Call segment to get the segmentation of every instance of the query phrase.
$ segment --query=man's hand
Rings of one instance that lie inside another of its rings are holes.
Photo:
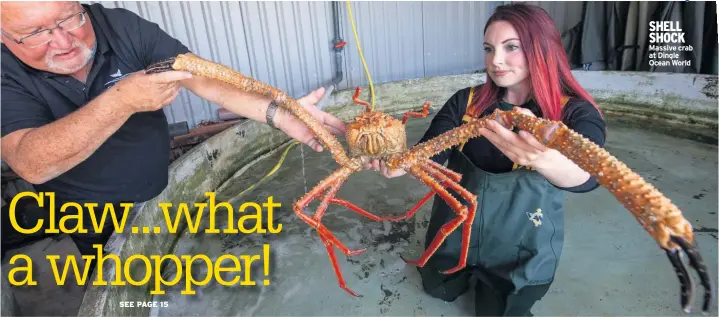
[[[171,71],[153,74],[145,74],[142,70],[130,75],[119,82],[107,91],[120,101],[122,105],[126,106],[126,110],[131,114],[138,112],[154,111],[162,108],[170,104],[178,95],[181,87],[179,81],[193,77],[190,73],[179,71]]]
[[[277,112],[274,118],[275,126],[284,132],[289,136],[309,146],[317,152],[323,151],[323,148],[309,128],[303,123],[286,110],[280,107]],[[331,132],[336,135],[344,135],[346,128],[344,123],[337,118],[315,107],[315,105],[323,96],[325,91],[324,88],[320,88],[297,100],[298,102],[314,116],[321,123]]]
[[[171,103],[179,91],[178,81],[190,77],[189,73],[172,71],[167,73],[149,74],[142,72],[135,73],[121,80],[117,84],[69,115],[38,128],[29,128],[16,131],[2,138],[2,157],[23,179],[34,184],[40,184],[48,181],[69,170],[85,160],[93,153],[114,133],[125,123],[128,117],[137,112],[157,110]]]

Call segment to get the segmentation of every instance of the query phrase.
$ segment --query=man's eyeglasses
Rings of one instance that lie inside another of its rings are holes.
[[[3,30],[2,29],[3,34],[7,36],[18,44],[23,44],[28,45],[29,48],[34,48],[42,46],[48,43],[52,40],[52,33],[55,29],[60,28],[65,31],[69,32],[79,28],[86,23],[85,11],[83,10],[59,22],[56,27],[37,31],[23,37],[18,40]]]

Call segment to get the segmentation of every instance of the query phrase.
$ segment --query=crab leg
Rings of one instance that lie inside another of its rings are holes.
[[[348,248],[333,235],[321,222],[321,218],[341,186],[353,171],[349,168],[345,167],[341,167],[315,187],[292,206],[296,215],[317,230],[318,234],[326,248],[340,287],[353,296],[362,297],[348,288],[341,271],[336,258],[333,246],[337,247],[347,256],[353,256],[363,252],[367,249],[362,249],[353,251]],[[312,199],[320,195],[323,190],[329,187],[313,217],[304,214],[303,211]]]
[[[654,187],[605,150],[567,127],[562,122],[552,121],[527,115],[521,112],[495,110],[491,115],[478,119],[443,134],[431,140],[413,147],[406,156],[387,162],[390,168],[409,168],[417,161],[431,157],[451,147],[462,143],[469,139],[480,135],[479,128],[484,127],[489,120],[496,120],[510,130],[515,126],[532,134],[548,147],[557,150],[595,178],[614,195],[617,200],[635,216],[639,223],[666,252],[679,278],[681,290],[681,304],[684,311],[689,311],[693,296],[691,277],[687,273],[685,265],[679,258],[678,253],[683,250],[688,256],[691,267],[695,269],[705,290],[703,309],[706,313],[714,296],[714,287],[707,272],[707,268],[695,244],[691,225],[682,215],[680,209]]]
[[[686,313],[690,311],[694,295],[693,284],[685,266],[679,257],[679,251],[683,250],[687,255],[691,267],[695,269],[705,290],[703,309],[707,313],[714,292],[705,264],[695,245],[692,226],[683,216],[679,208],[653,186],[647,182],[639,175],[629,169],[626,165],[592,142],[567,127],[562,123],[534,117],[517,112],[499,114],[509,128],[516,125],[521,129],[530,132],[547,146],[557,150],[594,177],[616,197],[618,201],[634,215],[638,221],[666,252],[677,274],[681,289],[681,304]]]
[[[435,162],[435,161],[428,159],[425,163],[432,167],[433,167],[449,177],[455,182],[460,182],[462,175],[459,173],[455,172],[440,164]]]
[[[405,215],[398,217],[390,216],[384,217],[380,217],[371,213],[366,211],[352,203],[342,199],[337,198],[333,198],[330,202],[343,206],[355,212],[371,219],[375,221],[390,221],[395,222],[409,218],[415,214],[429,199],[431,199],[435,192],[434,190],[431,190],[409,211]],[[445,186],[444,182],[442,185]]]
[[[462,233],[462,250],[460,256],[459,264],[453,268],[443,272],[449,274],[459,271],[466,266],[471,228],[476,210],[477,206],[476,196],[473,195],[453,181],[439,170],[431,166],[422,164],[417,164],[410,169],[409,173],[430,187],[440,195],[456,213],[457,217],[442,226],[439,231],[425,251],[419,259],[414,261],[404,259],[408,264],[412,264],[422,267],[451,233],[452,233],[462,224],[464,225]],[[443,183],[447,183],[451,189],[458,191],[463,198],[469,202],[469,208],[463,205],[455,198],[438,182],[433,178],[437,178]]]
[[[430,190],[417,204],[402,216],[397,217],[393,216],[383,217],[385,218],[380,218],[380,220],[385,220],[395,222],[407,219],[411,217],[430,199],[434,196],[435,192],[434,190]],[[445,186],[444,182],[441,186]]]
[[[368,112],[372,110],[371,107],[370,103],[369,103],[366,101],[359,99],[359,96],[361,92],[361,87],[356,87],[356,89],[355,93],[352,98],[353,102],[360,105],[365,107]]]
[[[429,112],[429,108],[431,104],[430,102],[424,102],[422,112],[407,112],[403,114],[402,124],[403,123],[404,125],[408,121],[409,117],[423,118],[428,116]]]
[[[388,220],[394,222],[407,219],[411,217],[428,201],[433,197],[436,192],[434,190],[430,190],[418,203],[403,216],[397,217],[391,217],[391,216],[382,218],[379,220]],[[423,164],[427,164],[433,167],[443,173],[455,182],[459,182],[462,176],[460,174],[450,170],[447,168],[431,160],[426,160]],[[449,181],[442,182],[442,187],[446,187]]]
[[[463,222],[462,241],[462,249],[460,255],[460,260],[457,266],[444,272],[446,274],[452,274],[464,268],[468,257],[469,243],[472,227],[475,217],[477,206],[477,197],[461,186],[455,181],[447,177],[447,175],[457,174],[456,173],[439,164],[431,162],[435,164],[425,165],[420,165],[421,168],[432,176],[440,180],[461,195],[469,204],[467,208],[467,216]],[[433,253],[422,256],[427,258],[431,257]]]
[[[366,211],[350,202],[343,199],[338,198],[334,198],[330,200],[331,203],[343,206],[359,214],[369,218],[375,221],[379,221],[384,220],[378,216]]]
[[[146,69],[146,73],[154,73],[172,70],[178,70],[190,72],[194,75],[206,77],[226,83],[245,91],[255,93],[272,98],[279,106],[287,110],[306,125],[323,145],[331,151],[335,160],[342,166],[350,166],[359,169],[356,162],[349,159],[338,140],[316,119],[294,99],[281,90],[247,76],[226,66],[206,60],[194,54],[189,53],[179,55],[171,59],[153,64]]]

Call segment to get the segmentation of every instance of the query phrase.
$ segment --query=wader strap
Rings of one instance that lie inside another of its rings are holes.
[[[470,88],[469,96],[467,101],[467,105],[466,107],[468,108],[472,101],[473,96],[475,88],[476,87],[471,87],[473,88]],[[522,168],[527,169],[534,170],[534,168],[527,167],[525,166],[519,165],[515,163],[514,162],[512,170],[516,170]],[[562,96],[561,99],[561,107],[563,108],[566,104],[568,102],[569,98],[568,96]],[[462,123],[467,123],[473,118],[466,114],[465,114],[462,119]],[[466,141],[460,145],[459,150],[460,151],[462,151],[464,146],[466,143]]]

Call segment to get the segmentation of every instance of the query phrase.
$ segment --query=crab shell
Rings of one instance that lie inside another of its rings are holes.
[[[346,138],[349,148],[350,157],[357,158],[363,157],[370,158],[384,158],[392,155],[401,154],[407,151],[407,140],[405,127],[401,121],[385,113],[372,111],[370,112],[364,112],[353,121],[346,126]]]

